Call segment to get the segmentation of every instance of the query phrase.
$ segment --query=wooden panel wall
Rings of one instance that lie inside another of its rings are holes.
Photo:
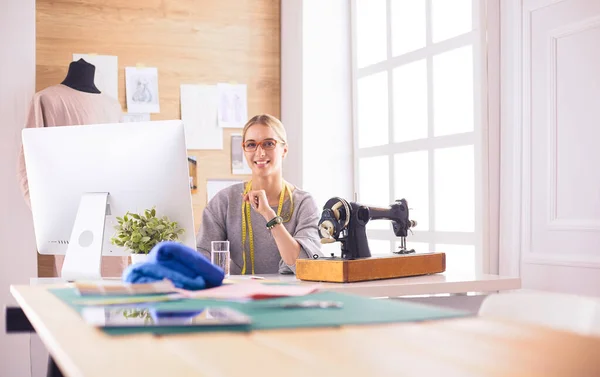
[[[124,67],[139,64],[158,68],[159,91],[161,113],[152,115],[152,120],[180,119],[179,84],[231,82],[244,83],[248,85],[248,108],[249,116],[259,113],[270,113],[279,117],[280,113],[280,0],[273,0],[36,0],[36,91],[60,83],[65,77],[73,53],[89,53],[118,56],[119,74],[119,97],[122,107],[126,110]],[[197,157],[198,189],[193,195],[195,226],[199,228],[202,211],[206,203],[206,179],[247,179],[248,177],[231,175],[230,134],[241,131],[227,129],[224,133],[224,149],[220,151],[188,151],[189,155]]]

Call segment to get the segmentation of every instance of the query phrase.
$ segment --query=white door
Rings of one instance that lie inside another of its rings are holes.
[[[524,288],[532,288],[600,296],[600,0],[524,0],[522,11],[523,84],[522,185],[521,250],[521,275]]]

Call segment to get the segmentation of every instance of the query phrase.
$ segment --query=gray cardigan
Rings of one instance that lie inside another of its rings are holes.
[[[243,264],[242,249],[242,217],[241,212],[244,184],[240,183],[221,190],[209,202],[203,213],[201,226],[197,238],[197,249],[210,259],[211,241],[230,240],[230,250],[231,260],[230,271],[232,275],[241,274]],[[301,246],[299,258],[312,258],[314,254],[322,256],[317,226],[320,214],[316,203],[310,194],[296,187],[292,194],[294,207],[291,219],[283,224],[288,231]],[[286,274],[295,273],[295,265],[288,265],[283,262],[274,239],[266,227],[266,220],[251,208],[251,217],[254,240],[255,274],[268,274],[279,273]],[[249,246],[249,238],[247,234],[246,241],[246,274],[252,274]],[[285,220],[290,207],[290,202],[287,196],[282,209],[282,216]],[[272,208],[277,212],[277,207]]]

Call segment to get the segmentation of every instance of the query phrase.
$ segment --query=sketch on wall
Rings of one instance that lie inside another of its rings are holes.
[[[126,83],[127,109],[129,113],[160,113],[158,85],[158,77],[157,68],[148,68],[126,67]]]
[[[253,173],[245,160],[242,146],[242,142],[243,138],[241,134],[231,134],[231,151],[232,173],[234,175],[249,175]]]
[[[226,180],[208,179],[207,182],[207,204],[219,191],[233,185],[244,182],[240,180]]]
[[[151,119],[150,114],[146,113],[139,114],[137,113],[123,113],[121,118],[121,122],[123,123],[136,122],[144,122],[151,121]]]
[[[181,119],[184,124],[187,148],[189,150],[223,150],[223,129],[217,125],[218,102],[217,89],[215,85],[180,84]]]
[[[196,194],[197,192],[198,187],[197,170],[197,157],[195,156],[189,156],[188,154],[188,160],[189,180],[190,188],[192,195]]]
[[[218,122],[220,127],[225,128],[242,128],[246,122],[248,117],[247,104],[247,86],[244,84],[229,84],[219,83],[217,86],[219,102],[218,111]]]

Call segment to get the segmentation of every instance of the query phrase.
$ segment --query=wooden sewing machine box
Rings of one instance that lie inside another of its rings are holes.
[[[301,280],[325,282],[337,282],[341,283],[376,280],[423,275],[444,272],[446,268],[446,253],[433,252],[433,253],[381,256],[349,260],[340,258],[330,259],[326,258],[312,259],[297,259],[296,264],[296,277]]]

